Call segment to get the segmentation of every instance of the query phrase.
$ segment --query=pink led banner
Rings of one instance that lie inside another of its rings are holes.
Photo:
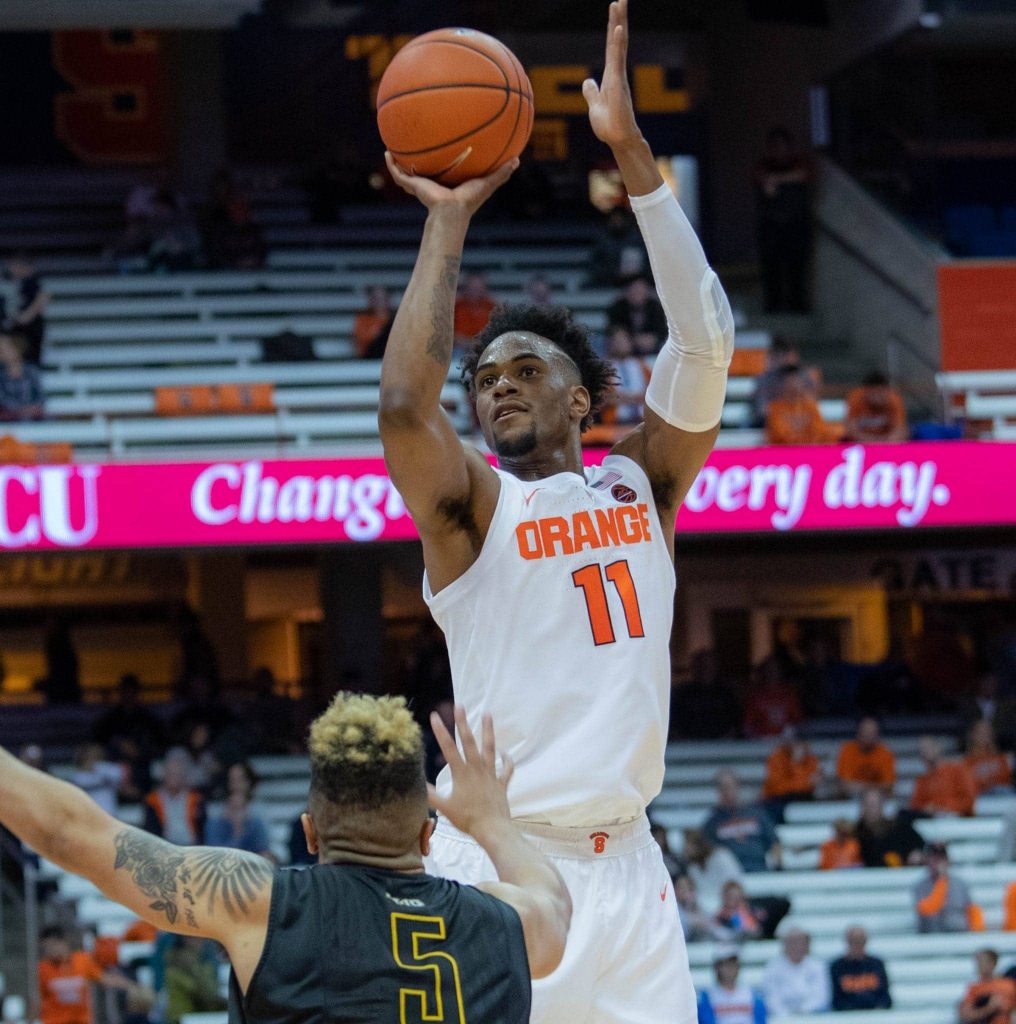
[[[0,466],[0,550],[27,550],[249,546],[404,540],[416,537],[414,526],[380,459],[334,459],[330,460],[257,460],[204,463],[90,464],[32,467]],[[765,448],[715,451],[691,488],[678,522],[679,533],[731,533],[815,530],[855,530],[1016,524],[1016,445],[955,442],[863,447]],[[589,452],[587,461],[596,462],[604,453]]]

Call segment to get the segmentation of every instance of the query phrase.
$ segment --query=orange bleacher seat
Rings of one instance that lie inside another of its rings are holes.
[[[155,388],[156,414],[162,416],[188,416],[226,414],[262,413],[275,411],[273,384],[269,383],[254,383],[180,387],[159,387]]]
[[[0,438],[0,464],[33,465],[67,463],[72,462],[73,450],[69,443],[33,444],[22,442],[11,435],[5,435]]]

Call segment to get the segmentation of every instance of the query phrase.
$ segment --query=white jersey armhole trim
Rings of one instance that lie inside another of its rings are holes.
[[[510,539],[515,525],[511,516],[506,511],[505,507],[508,501],[511,482],[516,479],[494,468],[501,482],[498,499],[488,532],[476,561],[460,576],[435,594],[431,590],[428,574],[425,569],[423,577],[423,598],[433,613],[438,613],[470,592],[482,578],[487,564],[495,557]]]
[[[647,474],[641,465],[630,457],[624,455],[611,453],[605,456],[598,468],[603,467],[609,468],[609,463],[616,463],[618,470],[636,478],[639,484],[639,489],[644,488],[647,499],[653,510],[655,523],[660,531],[661,538],[664,542],[663,549],[664,559],[669,566],[676,587],[677,578],[675,565],[668,552],[663,534],[664,528],[660,520],[652,490],[652,486]]]

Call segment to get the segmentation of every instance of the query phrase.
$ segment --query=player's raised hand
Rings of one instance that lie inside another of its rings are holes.
[[[599,85],[591,78],[583,81],[582,92],[588,106],[591,125],[595,135],[605,144],[614,147],[641,140],[641,133],[636,122],[627,71],[628,37],[628,0],[615,0],[610,5],[603,76]]]
[[[489,715],[483,716],[482,739],[479,747],[468,724],[464,709],[457,705],[455,709],[456,730],[461,744],[461,750],[436,712],[431,715],[432,728],[450,770],[452,779],[452,792],[446,797],[439,796],[433,786],[428,786],[431,806],[462,832],[473,834],[492,820],[511,820],[506,791],[513,772],[513,764],[506,755],[502,755],[503,769],[501,776],[497,774],[497,757],[493,722]]]
[[[446,187],[429,178],[410,174],[401,169],[390,153],[386,150],[385,159],[394,181],[404,190],[418,199],[430,210],[443,206],[459,207],[471,216],[500,187],[508,180],[519,164],[518,158],[509,161],[487,176],[468,180],[453,188]]]

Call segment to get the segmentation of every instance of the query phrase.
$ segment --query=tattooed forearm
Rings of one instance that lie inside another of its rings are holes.
[[[148,909],[164,913],[170,926],[179,923],[196,930],[200,927],[197,912],[210,920],[220,907],[232,921],[248,917],[256,898],[270,885],[273,872],[269,863],[262,858],[245,852],[213,848],[180,849],[137,829],[124,829],[115,837],[116,857],[114,869],[129,871],[137,887],[152,900]]]
[[[185,860],[184,854],[152,836],[134,829],[124,829],[115,836],[116,855],[114,870],[124,869],[130,872],[137,887],[155,902],[149,904],[150,909],[163,912],[171,925],[178,920],[180,895],[178,887],[178,873]]]
[[[452,354],[454,337],[454,303],[460,263],[459,256],[444,256],[444,267],[440,283],[433,292],[430,303],[431,332],[427,347],[427,353],[436,362],[447,368],[450,363]]]

